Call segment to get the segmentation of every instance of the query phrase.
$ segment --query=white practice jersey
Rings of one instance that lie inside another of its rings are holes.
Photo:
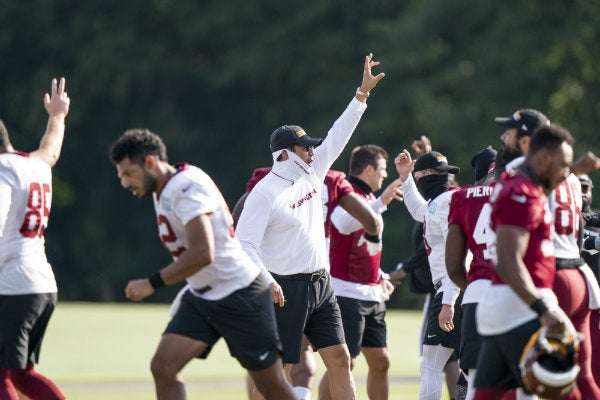
[[[442,193],[432,200],[428,202],[419,193],[411,173],[406,181],[401,182],[404,195],[404,202],[410,214],[416,221],[424,223],[423,234],[432,277],[433,284],[440,282],[442,286],[437,290],[444,292],[442,302],[444,304],[453,305],[460,294],[460,290],[448,277],[445,260],[445,246],[448,229],[448,218],[451,198],[455,190],[452,188]]]
[[[44,232],[47,227],[51,204],[52,184],[51,167],[44,162],[25,153],[0,153],[0,294],[9,295],[44,293],[57,293],[57,286],[52,269],[46,258]]]
[[[259,274],[260,270],[245,253],[235,236],[232,219],[227,205],[218,188],[209,176],[199,168],[185,164],[177,164],[178,172],[170,178],[158,197],[153,194],[159,234],[162,243],[175,259],[185,250],[188,244],[186,239],[185,226],[192,219],[204,214],[209,215],[214,236],[215,247],[214,251],[215,257],[213,262],[187,278],[188,285],[194,289],[204,289],[209,285],[210,289],[198,296],[208,300],[220,300],[235,291],[251,284]]]

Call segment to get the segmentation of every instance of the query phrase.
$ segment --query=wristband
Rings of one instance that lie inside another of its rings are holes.
[[[404,269],[404,265],[401,261],[400,263],[398,263],[395,269],[395,271],[399,271]]]
[[[544,302],[541,298],[538,298],[529,305],[530,308],[534,311],[540,316],[545,313],[548,309],[548,308]]]
[[[365,92],[361,91],[361,89],[359,86],[356,91],[356,95],[360,95],[365,97],[369,97],[370,93],[371,92]]]
[[[379,243],[381,240],[378,235],[371,235],[365,232],[363,235],[363,236],[365,239],[366,240],[373,243]]]
[[[160,271],[153,274],[148,278],[150,283],[154,290],[155,289],[162,287],[166,285],[164,281],[161,276]]]

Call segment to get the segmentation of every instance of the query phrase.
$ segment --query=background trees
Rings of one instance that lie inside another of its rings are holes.
[[[383,0],[364,2],[307,0],[299,3],[269,0],[193,1],[143,0],[90,2],[34,0],[27,3],[9,2],[0,9],[0,40],[2,88],[0,92],[0,113],[18,149],[29,150],[36,147],[47,120],[41,100],[52,76],[67,76],[67,88],[72,100],[62,158],[56,168],[53,213],[47,234],[48,254],[59,281],[62,299],[113,301],[124,300],[123,287],[128,278],[147,275],[169,261],[157,237],[151,201],[140,201],[121,189],[106,153],[113,140],[128,127],[147,127],[165,138],[171,162],[187,161],[205,169],[218,184],[232,207],[254,168],[271,164],[267,137],[279,124],[294,123],[303,126],[311,135],[322,136],[349,101],[360,81],[363,56],[372,51],[387,75],[369,99],[369,108],[349,145],[334,167],[345,172],[350,148],[371,142],[385,147],[392,157],[420,134],[429,135],[435,147],[464,169],[458,181],[466,184],[474,179],[468,160],[488,143],[498,147],[500,131],[493,123],[494,116],[508,115],[521,106],[541,109],[554,121],[566,125],[577,138],[576,154],[588,149],[600,154],[597,128],[600,117],[600,72],[594,55],[599,54],[600,6],[597,2],[523,1],[401,1]],[[387,270],[410,254],[409,235],[412,222],[403,205],[394,204],[386,215],[383,266]],[[394,302],[404,307],[419,301],[402,287]],[[168,300],[177,287],[158,292],[154,300]]]

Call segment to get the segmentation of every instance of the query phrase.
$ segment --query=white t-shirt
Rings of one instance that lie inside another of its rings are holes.
[[[44,232],[47,226],[51,206],[52,188],[51,167],[44,162],[25,153],[2,153],[0,157],[0,294],[11,295],[57,292],[57,286],[52,269],[46,258]]]
[[[154,204],[157,217],[159,236],[164,245],[175,259],[185,250],[188,245],[184,227],[191,219],[208,213],[212,226],[215,246],[214,252],[215,256],[214,261],[186,279],[192,289],[201,289],[210,285],[210,290],[198,296],[208,300],[219,300],[239,289],[246,287],[256,279],[260,270],[245,253],[235,236],[232,219],[227,205],[218,188],[208,175],[199,168],[185,164],[179,164],[177,173],[171,177],[158,197],[153,193]]]

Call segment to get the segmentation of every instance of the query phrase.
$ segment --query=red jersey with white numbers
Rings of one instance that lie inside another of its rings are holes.
[[[552,288],[556,270],[555,266],[554,247],[552,239],[553,229],[553,219],[548,207],[547,199],[541,187],[528,178],[520,175],[515,175],[502,180],[494,186],[494,194],[491,199],[492,208],[491,221],[491,227],[495,232],[500,225],[508,225],[520,227],[529,231],[530,235],[526,252],[523,260],[536,288]],[[492,283],[505,283],[494,271],[492,278]]]
[[[448,225],[456,224],[460,226],[466,237],[466,246],[473,256],[467,277],[469,283],[479,279],[491,279],[494,267],[492,260],[492,255],[487,247],[490,235],[493,235],[489,224],[491,211],[492,208],[489,199],[493,190],[492,186],[474,186],[470,185],[463,187],[454,193],[451,200],[448,221]]]
[[[25,153],[0,153],[0,294],[9,295],[44,293],[56,293],[57,289],[55,278],[51,267],[46,258],[44,232],[47,225],[51,207],[52,189],[51,169],[48,164]]]

